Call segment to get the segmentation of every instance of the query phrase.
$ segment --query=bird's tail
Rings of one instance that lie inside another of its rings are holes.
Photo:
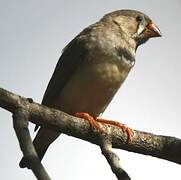
[[[49,146],[60,134],[61,133],[48,129],[44,128],[40,128],[38,131],[38,132],[33,142],[35,148],[37,153],[40,160],[42,160],[42,159],[44,156]],[[22,168],[28,167],[27,159],[24,157],[23,157],[20,162],[19,165]]]

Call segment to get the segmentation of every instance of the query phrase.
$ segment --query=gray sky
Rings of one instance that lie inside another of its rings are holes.
[[[54,0],[50,1],[46,0],[34,0],[28,1],[18,0],[14,1],[6,0],[0,0],[0,86],[23,96],[33,98],[35,101],[40,102],[47,85],[63,47],[78,33],[84,28],[94,22],[100,19],[105,13],[119,9],[136,9],[145,13],[151,17],[159,27],[163,34],[163,38],[152,39],[140,48],[137,53],[135,67],[106,111],[103,116],[110,119],[119,120],[136,129],[147,131],[158,134],[174,136],[181,138],[181,134],[180,130],[181,124],[181,73],[180,69],[181,65],[180,53],[181,49],[180,43],[181,39],[180,33],[181,29],[180,16],[181,18],[181,2],[178,0],[154,0],[150,1],[144,0],[135,1],[129,0],[113,0],[109,1],[103,0],[93,0],[89,1],[81,0]],[[62,135],[49,149],[43,161],[43,163],[53,180],[72,180],[95,179],[116,180],[103,156],[101,154],[99,147],[75,138],[70,137]],[[0,117],[1,121],[0,128],[1,141],[0,142],[0,179],[7,179],[30,180],[35,179],[30,170],[21,169],[17,166],[22,156],[13,130],[11,117],[10,113],[0,109]],[[114,150],[119,154],[122,165],[134,180],[144,180],[161,179],[168,180],[173,179],[173,173],[175,176],[175,180],[180,179],[180,166],[176,164],[159,159],[119,150]],[[34,134],[32,130],[34,126],[31,126],[32,137]]]

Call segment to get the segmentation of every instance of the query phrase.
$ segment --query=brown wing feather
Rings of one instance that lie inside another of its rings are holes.
[[[69,43],[66,47],[57,64],[54,72],[50,80],[44,95],[42,102],[42,104],[47,106],[52,107],[54,103],[54,101],[61,92],[65,85],[68,81],[69,79],[80,64],[85,58],[84,59],[85,51],[85,47],[82,41],[77,38],[74,39],[74,40]]]

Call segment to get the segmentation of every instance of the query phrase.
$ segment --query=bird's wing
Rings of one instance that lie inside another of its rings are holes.
[[[79,65],[84,61],[86,53],[86,48],[84,40],[83,40],[80,35],[74,39],[65,47],[63,52],[57,64],[54,72],[50,80],[44,95],[42,102],[42,104],[47,106],[49,107],[53,107],[55,101],[57,97],[58,97],[65,85],[71,77]],[[37,124],[34,130],[36,131],[37,130],[39,126]]]
[[[76,38],[70,42],[65,48],[57,64],[54,72],[50,80],[44,95],[42,102],[42,104],[47,106],[52,107],[56,99],[61,92],[65,85],[71,77],[77,68],[82,62],[85,58],[85,54],[86,49],[84,43],[78,38]]]

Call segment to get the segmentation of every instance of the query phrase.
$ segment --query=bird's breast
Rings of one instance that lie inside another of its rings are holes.
[[[75,72],[69,80],[63,89],[57,101],[58,108],[68,113],[73,114],[77,112],[86,112],[94,116],[97,116],[104,111],[121,85],[123,83],[129,72],[130,68],[125,62],[121,63],[118,61],[96,61],[99,63],[83,63]]]

